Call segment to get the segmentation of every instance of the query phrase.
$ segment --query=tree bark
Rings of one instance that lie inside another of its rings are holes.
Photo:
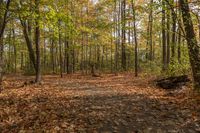
[[[165,0],[162,0],[162,43],[163,47],[162,45],[163,49],[163,53],[162,51],[163,57],[163,70],[166,70],[167,68],[167,58],[166,53],[167,55],[166,46],[166,28],[165,30],[166,26],[166,19],[165,21],[166,15],[165,9],[166,5],[165,7],[166,3],[165,5]]]
[[[166,12],[167,16],[166,14],[167,18],[165,19],[167,19],[166,24],[167,28],[166,35],[166,56],[167,60],[166,58],[167,62],[167,68],[169,66],[170,62],[170,56],[171,54],[170,49],[171,45],[170,36],[170,30],[171,32],[170,25],[171,27],[170,20],[171,20],[170,17],[171,19],[170,10],[167,10]],[[169,5],[166,5],[166,7],[170,8]]]
[[[152,10],[153,6],[153,0],[151,0],[150,4],[151,6],[150,7],[149,22],[149,32],[148,30],[149,34],[148,36],[150,37],[148,37],[149,41],[150,48],[149,59],[151,61],[153,61],[153,39],[152,35],[153,27],[153,8]]]
[[[186,34],[186,38],[188,46],[190,61],[191,66],[193,75],[193,79],[194,87],[196,90],[200,91],[200,59],[200,51],[197,40],[195,34],[194,30],[193,25],[192,19],[190,13],[189,5],[187,0],[179,0],[180,4],[180,6],[182,13],[182,17]]]
[[[61,30],[60,32],[61,28],[60,25],[61,27],[61,20],[58,20],[58,28],[59,32],[58,30],[59,36],[59,58],[60,64],[59,62],[60,68],[60,75],[62,79],[63,77],[63,65],[62,52],[62,48],[61,35]]]
[[[126,43],[126,28],[125,30],[126,26],[126,19],[125,21],[126,17],[126,0],[122,0],[121,7],[121,19],[122,23],[121,21],[122,25],[122,32],[121,30],[122,34],[121,39],[122,39],[121,44],[122,50],[121,48],[122,52],[121,50],[122,54],[122,69],[125,70],[126,70],[126,45],[125,47]]]
[[[15,64],[14,62],[15,65],[14,70],[16,74],[17,70],[17,47],[15,41],[15,31],[16,30],[12,29],[13,35],[13,39],[14,53],[14,60]]]
[[[176,17],[177,15],[174,9],[175,8],[170,9],[173,11],[171,11],[172,19],[172,39],[171,50],[172,56],[171,54],[172,57],[172,61],[174,59],[175,55],[176,40]],[[174,1],[172,0],[172,5],[174,5]]]
[[[39,19],[39,6],[40,0],[35,0],[36,10],[37,11],[35,11],[38,16],[36,18],[35,22],[36,26],[35,31],[35,37],[36,53],[36,75],[35,82],[38,83],[41,81],[41,68],[40,53],[40,34]]]
[[[135,48],[135,77],[139,76],[138,75],[138,47],[137,36],[136,21],[136,17],[134,4],[133,0],[132,1],[132,8],[133,16],[133,20],[134,24],[133,22],[134,26],[134,34]]]

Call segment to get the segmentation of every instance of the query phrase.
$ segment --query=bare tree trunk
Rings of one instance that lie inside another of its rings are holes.
[[[170,62],[170,56],[171,54],[170,49],[171,45],[170,36],[170,32],[171,28],[170,30],[171,22],[170,24],[171,18],[170,20],[171,17],[170,10],[167,10],[166,13],[167,14],[166,18],[167,16],[166,20],[167,18],[166,24],[167,28],[166,35],[166,58],[167,62],[166,60],[167,64],[167,68],[169,66]],[[169,5],[166,5],[167,8],[169,8]]]
[[[70,73],[69,68],[69,39],[67,38],[69,38],[67,34],[66,36],[67,32],[66,34],[67,31],[65,31],[65,41],[64,45],[65,49],[65,54],[64,63],[65,69],[68,75]]]
[[[117,74],[118,70],[118,59],[119,61],[118,55],[119,57],[118,51],[118,47],[120,42],[118,36],[119,35],[120,35],[118,28],[119,26],[119,15],[117,14],[117,5],[117,1],[115,1],[115,11],[116,13],[114,14],[115,16],[114,15],[115,25],[115,29],[114,27],[115,31],[115,74]]]
[[[63,66],[62,53],[62,47],[61,36],[61,32],[60,34],[61,30],[60,32],[61,28],[60,25],[61,27],[61,22],[59,19],[58,24],[58,28],[59,32],[58,30],[59,34],[59,58],[60,64],[59,62],[60,68],[60,75],[62,79],[63,77]]]
[[[13,39],[14,53],[14,62],[15,66],[14,64],[15,67],[14,70],[16,74],[17,70],[17,48],[15,42],[15,31],[16,30],[12,29],[13,35]]]
[[[21,70],[23,70],[24,62],[24,55],[22,51],[21,53]]]
[[[51,41],[51,46],[50,51],[51,57],[51,61],[53,73],[55,73],[55,58],[54,53],[55,55],[54,44],[54,40],[52,36]]]
[[[150,7],[149,22],[149,26],[148,31],[149,29],[148,34],[149,32],[148,37],[148,42],[150,43],[148,43],[150,46],[150,50],[149,57],[150,61],[153,61],[153,39],[152,35],[153,27],[153,8],[152,10],[153,6],[153,0],[151,0],[150,4],[151,6]]]
[[[44,36],[43,37],[44,41],[43,39],[44,43],[43,54],[43,68],[45,69],[46,68],[47,60],[47,56],[46,52],[47,54],[46,49],[46,40],[45,31],[43,31],[44,33],[43,32]]]
[[[132,6],[133,18],[134,24],[133,22],[134,26],[134,33],[135,47],[135,77],[139,76],[138,75],[138,47],[137,36],[136,21],[136,17],[134,4],[133,0],[132,1]]]
[[[39,6],[40,0],[35,0],[36,10],[37,11],[35,11],[38,16],[35,21],[36,26],[35,31],[35,37],[36,53],[36,77],[35,82],[38,83],[41,81],[41,68],[40,53],[40,34],[39,19]]]
[[[166,19],[165,15],[166,17],[165,13],[166,14],[165,10],[166,4],[165,5],[165,0],[162,0],[162,43],[163,47],[162,45],[163,49],[163,54],[162,52],[163,56],[163,70],[166,70],[167,68],[167,59],[166,52],[167,54],[166,47],[166,28],[165,30],[166,26],[166,22],[165,17]]]
[[[179,28],[178,42],[178,62],[181,63],[181,38],[182,40],[181,35],[181,29]]]
[[[121,30],[122,34],[121,39],[122,40],[121,44],[122,48],[121,51],[122,49],[121,53],[122,51],[122,69],[125,70],[126,70],[126,45],[125,47],[126,43],[126,28],[125,30],[126,26],[126,19],[125,21],[126,17],[126,0],[122,0],[121,7],[121,19],[122,23],[121,21],[122,25],[122,32]]]
[[[177,15],[173,8],[171,9],[172,11],[171,10],[172,20],[172,40],[171,49],[172,53],[171,51],[172,55],[172,60],[173,60],[175,56],[175,52],[176,38],[176,17]],[[172,5],[174,5],[174,1],[172,0]]]

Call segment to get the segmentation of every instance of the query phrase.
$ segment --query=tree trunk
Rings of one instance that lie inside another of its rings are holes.
[[[165,15],[166,17],[165,13],[166,15],[165,10],[165,6],[166,8],[165,4],[165,0],[162,0],[162,43],[163,47],[162,45],[163,49],[163,53],[162,51],[163,57],[163,70],[166,70],[167,68],[167,59],[166,52],[167,54],[166,47],[166,29],[164,28],[166,28],[165,24],[166,26]]]
[[[14,69],[15,73],[17,72],[17,47],[15,41],[15,31],[16,30],[12,29],[13,35],[13,39],[14,53],[14,65],[15,63],[14,67],[15,65]]]
[[[172,60],[173,60],[175,56],[175,52],[176,40],[176,17],[177,15],[174,9],[172,7],[171,11],[172,9],[171,13],[172,17],[172,38],[171,51],[172,55],[170,56],[172,56]],[[174,1],[173,0],[172,5],[174,5]]]
[[[122,32],[121,30],[122,34],[122,37],[121,35],[122,43],[121,41],[122,50],[121,48],[122,52],[121,50],[122,54],[122,69],[125,70],[126,70],[126,45],[125,47],[126,43],[126,29],[125,31],[126,25],[126,19],[125,21],[126,17],[126,0],[122,0],[121,7],[121,19],[122,23],[121,21],[122,25]]]
[[[133,22],[134,26],[134,34],[135,48],[135,77],[139,76],[138,75],[138,47],[137,36],[136,21],[136,17],[134,4],[133,0],[132,1],[132,6],[133,18],[134,24]]]
[[[166,48],[167,46],[166,51],[167,68],[168,67],[170,63],[170,56],[171,54],[170,49],[171,45],[170,36],[170,30],[171,32],[170,26],[171,26],[170,22],[171,18],[170,20],[171,17],[170,10],[167,10],[166,12],[167,16],[167,20],[166,25],[167,25],[166,38]],[[165,5],[169,8],[170,8],[169,5]]]
[[[60,32],[61,28],[60,25],[61,27],[61,22],[59,19],[58,24],[58,28],[59,32],[58,30],[59,36],[59,58],[60,64],[59,62],[60,68],[60,75],[62,79],[63,77],[63,66],[62,53],[62,48],[61,35],[61,30]]]
[[[181,63],[181,38],[182,40],[181,35],[181,29],[179,28],[178,42],[178,62]]]
[[[36,75],[35,82],[38,83],[41,81],[41,68],[40,53],[40,43],[39,45],[40,41],[40,34],[39,19],[39,6],[40,0],[35,0],[36,10],[37,11],[35,11],[38,16],[37,18],[36,16],[35,25],[36,23],[35,33],[35,37],[36,53]]]
[[[200,51],[197,40],[195,34],[193,26],[192,17],[191,19],[190,11],[189,7],[188,2],[187,0],[179,0],[182,13],[182,17],[184,24],[184,26],[186,34],[186,38],[188,46],[190,61],[191,66],[192,68],[193,78],[194,88],[199,91],[200,91],[200,59]]]
[[[3,67],[4,63],[3,58],[3,37],[0,37],[0,93],[2,91],[3,87]]]
[[[151,6],[150,7],[149,22],[149,39],[148,37],[149,41],[150,49],[149,57],[150,61],[153,61],[153,39],[152,35],[153,27],[153,8],[152,10],[153,6],[153,0],[151,0],[151,4],[150,2]]]

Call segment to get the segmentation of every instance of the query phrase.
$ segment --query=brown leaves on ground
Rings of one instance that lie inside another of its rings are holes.
[[[97,77],[85,76],[78,75],[67,75],[62,79],[57,76],[44,76],[42,85],[29,85],[21,87],[25,81],[31,80],[31,78],[21,76],[13,77],[8,77],[5,83],[5,90],[0,95],[0,132],[50,132],[123,132],[121,133],[148,132],[184,132],[191,133],[200,131],[200,100],[198,95],[194,97],[190,94],[191,90],[188,86],[179,90],[168,91],[157,88],[151,84],[152,78],[146,77],[135,78],[132,74],[122,74],[117,76],[111,75],[105,75],[101,78]]]

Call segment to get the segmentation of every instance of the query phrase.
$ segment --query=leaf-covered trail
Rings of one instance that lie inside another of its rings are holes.
[[[26,80],[30,80],[25,77],[20,76],[17,78],[9,77],[6,83],[6,88],[0,95],[0,132],[37,132],[37,133],[45,131],[54,132],[87,132],[91,133],[96,132],[111,132],[132,133],[137,132],[146,133],[150,132],[154,133],[159,132],[181,132],[192,133],[200,131],[200,101],[196,99],[192,99],[188,94],[187,88],[181,90],[171,91],[162,90],[155,87],[149,83],[152,79],[148,79],[144,77],[134,78],[132,75],[125,74],[117,76],[111,75],[106,75],[101,78],[96,78],[88,76],[74,75],[66,76],[62,79],[55,76],[47,76],[43,77],[43,85],[30,85],[22,87],[18,87]]]

